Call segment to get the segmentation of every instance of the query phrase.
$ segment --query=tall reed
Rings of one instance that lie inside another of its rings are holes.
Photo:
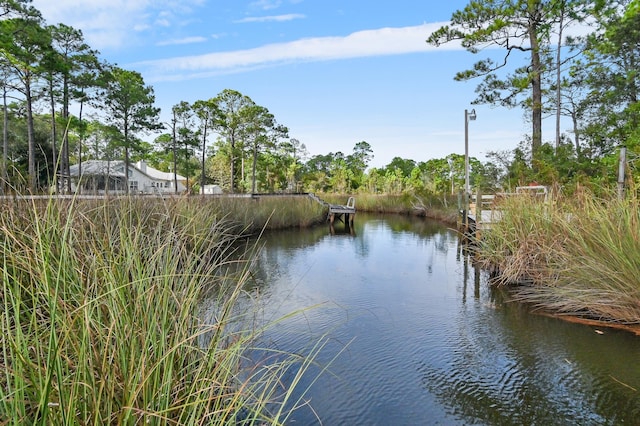
[[[451,223],[455,223],[458,215],[457,207],[457,196],[448,196],[442,197],[419,195],[408,193],[398,195],[357,193],[359,194],[354,195],[356,199],[356,210],[361,211],[380,213],[388,213],[403,214],[429,217]],[[319,194],[321,198],[330,203],[342,205],[347,203],[349,195],[337,194]]]
[[[630,324],[640,324],[640,204],[640,200],[633,198],[618,200],[614,198],[600,199],[591,195],[553,203],[541,203],[528,198],[515,198],[502,205],[504,217],[492,230],[484,235],[478,254],[484,266],[496,266],[500,270],[499,283],[528,283],[533,285],[519,286],[515,294],[518,299],[532,303],[541,308],[556,313],[581,316],[601,320]]]
[[[256,233],[265,230],[269,230],[299,227],[308,227],[326,220],[328,211],[324,206],[306,195],[258,195],[251,197],[190,197],[188,205],[192,208],[199,209],[205,209],[219,217],[223,217],[229,222],[243,227],[246,232]]]
[[[309,358],[282,356],[265,368],[248,367],[244,352],[253,345],[262,330],[245,326],[251,322],[251,312],[234,309],[249,274],[250,261],[233,274],[224,265],[237,259],[236,231],[229,218],[186,202],[123,198],[100,201],[8,201],[0,213],[0,242],[2,279],[0,333],[0,423],[16,425],[129,424],[282,424],[289,414],[283,408],[292,391],[282,388],[279,374],[293,364],[301,364],[298,373],[302,375],[323,343],[318,341]],[[216,296],[215,320],[205,324],[199,311],[203,291]]]

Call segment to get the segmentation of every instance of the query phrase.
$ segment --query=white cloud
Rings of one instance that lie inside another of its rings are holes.
[[[171,26],[171,22],[169,19],[165,18],[160,18],[155,21],[155,25],[157,25],[163,27],[169,27]]]
[[[258,17],[247,17],[233,22],[238,23],[244,23],[265,22],[282,22],[289,21],[297,19],[304,19],[306,15],[300,14],[286,14],[282,15],[278,15]]]
[[[117,48],[132,42],[132,28],[135,32],[146,31],[155,27],[153,25],[171,26],[171,17],[181,13],[188,13],[192,6],[202,5],[202,0],[185,0],[178,2],[170,0],[44,0],[33,0],[33,6],[40,10],[47,23],[52,24],[63,22],[75,28],[81,29],[88,43],[99,50],[106,48]]]
[[[206,37],[195,36],[191,37],[187,37],[179,39],[173,39],[164,41],[157,43],[158,46],[181,45],[188,44],[199,43],[207,41]]]
[[[359,31],[344,37],[328,37],[306,38],[290,42],[270,44],[250,49],[227,52],[217,52],[194,56],[177,57],[151,61],[139,62],[134,66],[147,68],[147,74],[156,80],[181,79],[224,73],[240,72],[261,67],[299,61],[319,61],[425,52],[436,48],[425,42],[429,34],[440,27],[443,23],[433,23],[416,26]],[[456,43],[450,43],[437,49],[461,49],[460,45]]]
[[[263,10],[270,10],[275,9],[281,6],[282,2],[283,1],[277,0],[257,0],[259,1],[252,2],[250,5],[251,8],[255,8]]]

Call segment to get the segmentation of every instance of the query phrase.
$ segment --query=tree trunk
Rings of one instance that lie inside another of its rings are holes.
[[[173,164],[174,186],[174,193],[177,194],[178,192],[177,165],[176,138],[176,122],[177,124],[176,113],[174,109],[173,113],[172,130],[172,150]]]
[[[128,118],[125,113],[124,124],[124,140],[125,162],[125,168],[124,172],[125,178],[125,191],[126,195],[130,195],[129,180],[128,172],[130,163],[129,149],[128,126]]]
[[[35,136],[33,116],[31,87],[30,76],[25,76],[25,90],[27,113],[27,125],[28,147],[28,183],[29,189],[33,194],[36,189],[36,185],[37,181],[36,176],[35,151]]]
[[[189,157],[189,146],[186,139],[185,138],[184,151],[185,155],[186,181],[186,191],[187,195],[190,195],[189,174],[190,176]]]
[[[67,186],[67,191],[71,193],[70,174],[70,157],[69,144],[68,131],[65,131],[63,135],[61,154],[61,165],[62,175],[68,177],[66,178]],[[68,127],[69,113],[68,78],[65,74],[63,84],[63,101],[62,118]],[[81,121],[82,109],[82,102],[81,100],[80,109],[80,119]],[[79,152],[81,152],[81,148],[79,148]]]
[[[577,155],[580,155],[580,138],[578,124],[578,117],[577,113],[573,112],[572,115],[573,129],[574,133],[574,137],[576,152]]]
[[[231,148],[230,157],[231,161],[230,170],[231,174],[230,179],[231,177],[230,187],[230,191],[232,194],[235,193],[235,136],[232,132],[231,137]]]
[[[1,168],[2,166],[1,175],[2,183],[0,186],[0,194],[5,194],[8,189],[8,124],[9,124],[8,120],[7,91],[6,85],[3,85],[3,144],[2,161]]]
[[[53,78],[51,79],[49,88],[50,92],[51,123],[51,133],[52,155],[53,168],[54,176],[53,175],[56,195],[59,191],[59,183],[58,178],[59,174],[57,171],[59,166],[58,162],[57,147],[57,128],[56,124],[55,103],[55,99],[53,89]]]
[[[258,149],[257,147],[257,143],[254,143],[253,152],[252,176],[252,194],[257,192],[256,191],[256,173],[257,153]]]
[[[564,0],[562,0],[558,34],[558,38],[556,58],[556,98],[556,132],[555,145],[556,153],[559,147],[561,134],[560,132],[561,118],[561,53],[562,43],[564,11]]]
[[[542,144],[542,99],[541,66],[538,36],[538,26],[534,17],[532,17],[529,32],[529,36],[531,47],[531,73],[532,95],[532,159],[537,158],[537,153]]]
[[[242,152],[241,161],[241,168],[240,172],[241,184],[241,193],[245,193],[246,189],[245,184],[246,180],[245,169],[245,156],[244,147],[241,152]]]
[[[65,131],[65,137],[63,143],[64,148],[65,146],[65,152],[63,155],[64,168],[64,172],[67,177],[66,184],[67,182],[67,190],[70,194],[71,192],[70,165],[70,154],[68,140],[68,135]],[[84,131],[82,127],[83,107],[84,101],[80,100],[79,117],[80,129],[81,133],[80,138],[78,142],[78,171],[80,177],[82,168],[82,149],[84,137]],[[68,107],[66,113],[68,118]]]
[[[205,124],[203,130],[202,156],[201,167],[201,188],[200,190],[201,194],[204,194],[205,182],[205,160],[206,148],[207,128],[207,124]],[[208,123],[209,118],[208,115],[206,119]]]

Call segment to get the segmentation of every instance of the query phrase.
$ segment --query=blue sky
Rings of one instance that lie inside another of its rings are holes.
[[[154,89],[157,106],[162,109],[162,121],[169,121],[171,107],[182,100],[190,102],[215,96],[224,89],[238,90],[272,112],[279,123],[288,127],[290,136],[305,144],[310,155],[341,151],[350,155],[355,144],[364,140],[372,146],[374,158],[370,166],[383,167],[396,156],[421,161],[444,157],[451,153],[464,154],[464,109],[475,108],[478,118],[469,124],[469,154],[484,161],[487,151],[514,149],[531,127],[524,119],[522,111],[471,105],[479,81],[457,82],[453,80],[454,73],[471,67],[479,58],[453,44],[435,48],[424,42],[430,33],[444,24],[455,10],[463,8],[468,1],[403,0],[376,2],[366,0],[34,0],[33,5],[41,11],[48,24],[63,23],[82,30],[88,43],[101,52],[101,57],[124,68],[138,71]],[[550,139],[554,124],[550,121],[543,123],[546,139]]]

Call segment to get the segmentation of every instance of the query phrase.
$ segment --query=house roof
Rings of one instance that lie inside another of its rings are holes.
[[[125,177],[124,171],[125,167],[124,161],[118,160],[113,161],[95,160],[88,160],[82,163],[82,175],[109,175],[115,177]],[[139,172],[155,180],[170,181],[174,179],[174,174],[170,172],[163,172],[153,168],[141,162],[134,164],[130,164],[130,167],[134,168]],[[78,177],[79,165],[70,166],[70,175],[74,177]],[[186,178],[177,174],[177,179],[181,181],[187,180]]]
[[[163,172],[146,165],[145,170],[141,170],[136,164],[136,168],[148,176],[154,179],[163,180],[173,180],[175,175],[171,172]],[[186,180],[186,178],[178,174],[177,177],[178,180]]]
[[[125,177],[124,170],[125,166],[123,161],[113,161],[91,160],[82,162],[81,167],[81,173],[84,175],[109,175],[115,177]],[[79,174],[80,164],[76,164],[71,166],[70,167],[70,176],[78,177]]]

